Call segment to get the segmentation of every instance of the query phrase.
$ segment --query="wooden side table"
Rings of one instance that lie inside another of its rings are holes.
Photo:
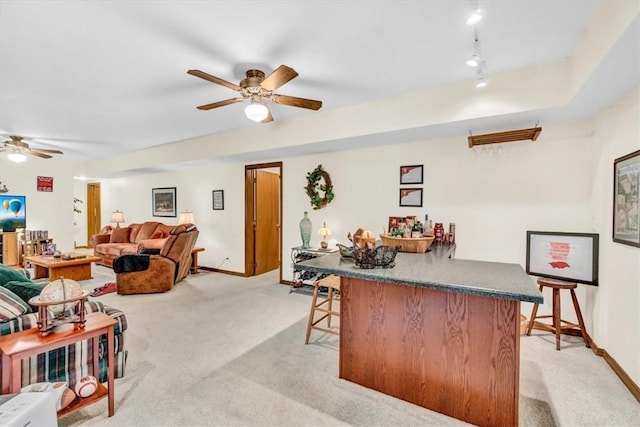
[[[114,379],[115,375],[114,348],[114,326],[116,322],[113,318],[103,313],[93,313],[86,316],[86,323],[84,328],[64,329],[44,337],[40,335],[38,328],[34,328],[0,337],[0,350],[2,361],[2,394],[20,392],[22,380],[21,373],[21,361],[26,358],[91,338],[93,342],[93,376],[99,378],[99,366],[98,362],[99,346],[99,336],[107,334],[108,373],[107,389],[103,384],[99,384],[98,389],[93,395],[86,398],[77,398],[67,407],[58,412],[58,418],[90,404],[108,395],[108,410],[110,418],[115,413],[114,396]]]
[[[206,249],[202,247],[194,247],[191,252],[191,265],[190,270],[191,274],[197,274],[198,272],[198,253],[203,251]]]

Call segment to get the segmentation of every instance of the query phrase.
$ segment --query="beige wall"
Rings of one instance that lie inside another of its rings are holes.
[[[631,377],[636,384],[640,383],[640,248],[614,243],[612,237],[613,163],[615,159],[640,149],[640,89],[636,89],[617,104],[598,115],[595,121],[595,132],[593,138],[593,156],[594,179],[591,185],[592,190],[590,199],[593,228],[600,233],[600,276],[601,284],[597,292],[593,292],[593,307],[591,319],[594,325],[593,332],[594,338],[599,345],[606,349]]]

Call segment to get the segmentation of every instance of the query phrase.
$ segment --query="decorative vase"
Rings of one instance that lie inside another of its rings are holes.
[[[303,219],[301,220],[299,224],[302,241],[302,249],[308,249],[310,248],[309,244],[311,235],[312,224],[310,219],[308,217],[308,212],[305,211]]]

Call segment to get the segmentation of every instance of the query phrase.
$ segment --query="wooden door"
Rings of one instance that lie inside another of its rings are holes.
[[[278,268],[280,263],[279,254],[279,239],[280,217],[279,213],[280,201],[280,196],[279,192],[280,184],[280,178],[278,174],[266,171],[258,170],[256,176],[255,242],[255,274],[261,274]]]
[[[279,268],[279,282],[282,283],[282,233],[280,225],[282,214],[282,162],[267,163],[245,166],[245,276],[252,276]],[[272,176],[260,174],[260,184],[258,184],[258,172],[270,172]]]
[[[91,248],[91,238],[94,234],[98,234],[101,229],[101,206],[100,187],[100,183],[88,183],[87,186],[87,246]]]

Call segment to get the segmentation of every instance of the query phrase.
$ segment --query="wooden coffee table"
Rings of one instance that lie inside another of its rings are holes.
[[[61,276],[65,278],[77,281],[91,279],[91,262],[101,261],[101,257],[89,256],[68,260],[64,260],[61,258],[55,258],[52,256],[38,255],[36,256],[25,256],[24,261],[30,263],[34,268],[34,275],[33,279],[47,278],[51,281],[59,279]]]

